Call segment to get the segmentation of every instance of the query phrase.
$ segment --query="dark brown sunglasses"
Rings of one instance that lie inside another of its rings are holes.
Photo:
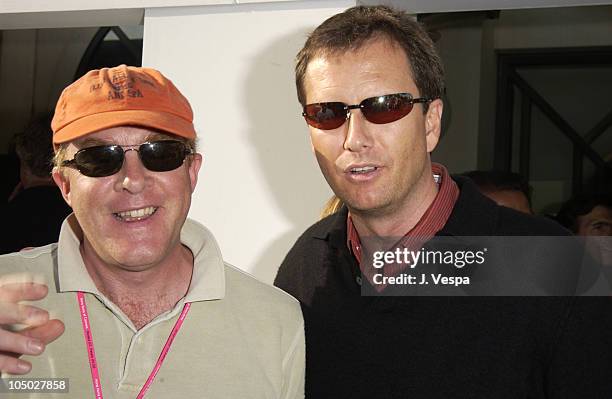
[[[176,169],[183,164],[185,158],[194,152],[184,143],[174,140],[162,140],[156,141],[146,142],[139,145],[123,146],[119,145],[102,145],[84,148],[76,152],[73,159],[64,161],[60,166],[73,167],[80,171],[83,175],[91,177],[103,177],[113,175],[121,170],[125,157],[125,152],[130,151],[137,151],[142,164],[149,170],[157,172],[164,172]]]
[[[330,130],[342,126],[349,117],[351,109],[360,109],[366,119],[370,122],[377,124],[384,124],[393,122],[402,118],[410,113],[415,103],[430,103],[434,99],[426,98],[415,98],[409,93],[396,93],[367,98],[362,101],[358,104],[350,105],[340,102],[326,102],[309,104],[304,106],[302,114],[309,125],[322,130]]]

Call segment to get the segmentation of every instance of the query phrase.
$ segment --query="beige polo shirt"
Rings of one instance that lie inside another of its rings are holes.
[[[23,252],[0,256],[0,270],[2,274],[27,271],[44,275],[49,286],[49,296],[35,303],[66,323],[66,331],[59,339],[49,345],[42,356],[24,356],[33,366],[30,378],[69,378],[69,394],[0,394],[4,398],[94,398],[90,369],[77,300],[77,290],[85,293],[104,398],[135,398],[149,375],[186,301],[191,302],[191,308],[157,376],[145,397],[152,398],[302,398],[304,394],[304,327],[299,303],[281,290],[263,283],[223,261],[217,244],[210,232],[197,222],[188,220],[181,231],[181,240],[194,254],[194,267],[191,285],[186,296],[170,311],[160,315],[139,331],[118,307],[99,292],[86,270],[79,252],[79,228],[72,214],[63,224],[58,243]]]

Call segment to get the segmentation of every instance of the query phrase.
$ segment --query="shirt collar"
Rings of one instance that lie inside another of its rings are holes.
[[[461,176],[452,176],[459,189],[459,195],[446,225],[435,235],[454,236],[471,236],[494,235],[498,224],[498,206],[479,192],[477,188],[469,178]],[[313,239],[327,241],[332,248],[340,249],[347,246],[347,223],[348,211],[345,205],[338,211],[316,224],[310,233]]]
[[[192,302],[220,299],[225,297],[225,281],[224,264],[218,244],[208,229],[199,223],[188,219],[183,226],[181,233],[181,243],[190,249],[194,257],[194,267],[191,282],[185,301]],[[73,213],[63,221],[58,242],[58,284],[59,292],[72,292],[81,291],[101,295],[86,269],[79,250],[83,235],[83,233]]]
[[[432,163],[432,174],[435,181],[439,188],[435,198],[417,224],[409,231],[405,233],[405,238],[416,237],[420,240],[426,241],[431,238],[438,232],[443,229],[450,216],[459,195],[459,190],[456,183],[450,177],[447,170],[443,165],[436,163]],[[347,219],[347,245],[349,249],[357,259],[358,263],[361,263],[361,245],[359,235],[354,225],[350,213]]]

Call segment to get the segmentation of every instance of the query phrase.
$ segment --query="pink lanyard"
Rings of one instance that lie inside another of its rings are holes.
[[[94,392],[96,399],[101,399],[103,398],[98,368],[93,341],[84,294],[79,291],[77,296],[81,317],[84,336],[87,349],[91,372]],[[184,306],[182,311],[169,336],[161,352],[156,364],[138,395],[136,399],[142,399],[152,383],[163,363],[173,341],[181,327],[191,305],[188,301]]]

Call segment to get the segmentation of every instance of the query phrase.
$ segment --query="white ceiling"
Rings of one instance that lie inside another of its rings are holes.
[[[144,12],[147,8],[216,5],[234,5],[238,7],[258,7],[255,3],[278,3],[279,8],[287,7],[282,3],[292,3],[291,7],[301,7],[308,8],[310,3],[319,7],[325,0],[86,0],[0,0],[0,30],[11,29],[65,27],[115,25],[131,25],[142,24]],[[439,12],[550,7],[556,7],[612,4],[612,0],[356,0],[356,4],[389,4],[416,13],[426,13]]]

